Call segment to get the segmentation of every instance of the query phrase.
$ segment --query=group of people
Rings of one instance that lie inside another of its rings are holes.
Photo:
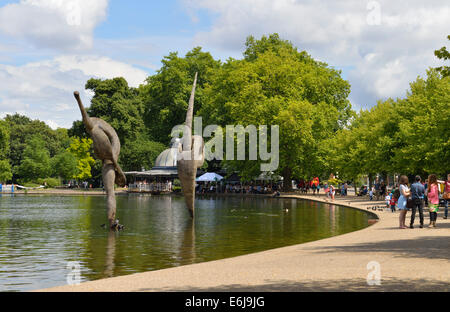
[[[332,184],[325,183],[323,185],[319,183],[313,183],[313,181],[305,183],[304,182],[300,182],[297,186],[297,187],[303,194],[307,194],[312,190],[313,195],[320,194],[321,190],[323,190],[327,198],[327,200],[330,199],[333,201],[335,199],[336,193],[340,193],[340,196],[347,196],[349,187],[348,183],[342,183],[340,186],[336,187]]]
[[[366,186],[362,187],[360,191],[357,195],[360,196],[364,196],[369,195],[369,197],[371,201],[375,198],[376,200],[380,200],[380,198],[384,198],[386,196],[387,190],[387,186],[384,182],[383,180],[380,184],[380,182],[376,181],[374,185],[370,188],[370,191]]]
[[[300,180],[300,181],[297,185],[297,189],[299,189],[302,193],[307,194],[311,191],[310,190],[312,191],[315,196],[316,193],[319,194],[321,187],[319,178],[316,177],[311,180],[312,181],[308,181]]]
[[[380,198],[382,198],[386,195],[387,187],[383,180],[380,184],[378,181],[377,181],[373,187],[372,186],[371,192],[369,195],[371,200],[373,200],[374,196],[376,197],[376,200],[380,200]]]
[[[212,182],[213,183],[204,182],[206,183],[199,183],[196,187],[196,193],[199,194],[215,193],[240,194],[272,194],[278,191],[278,184],[247,184],[234,183],[236,184],[229,183],[225,184]]]
[[[163,182],[159,181],[152,181],[148,182],[147,180],[142,180],[144,181],[138,181],[133,184],[130,185],[130,189],[139,189],[140,191],[151,192],[172,192],[173,190],[173,185],[172,181],[168,180]]]
[[[411,209],[412,213],[409,228],[414,228],[414,224],[417,211],[419,212],[420,224],[420,228],[424,228],[424,215],[423,211],[425,203],[427,200],[430,217],[430,223],[428,227],[432,228],[436,227],[437,218],[437,214],[439,210],[440,197],[439,196],[440,192],[439,183],[444,184],[444,193],[443,197],[445,202],[444,219],[448,219],[448,204],[450,200],[450,173],[447,177],[447,181],[438,181],[437,176],[433,174],[431,174],[426,182],[422,184],[422,180],[420,176],[416,176],[413,184],[409,185],[409,180],[407,176],[401,176],[399,180],[399,189],[392,194],[390,201],[391,208],[394,212],[396,204],[400,212],[399,221],[400,230],[408,228],[405,223],[408,209]]]
[[[88,183],[87,181],[84,181],[80,183],[78,182],[69,181],[67,185],[67,188],[71,189],[76,188],[80,189],[78,188],[88,189],[88,188],[92,189],[93,187],[93,185]],[[44,186],[47,186],[47,184],[48,183],[44,182]]]

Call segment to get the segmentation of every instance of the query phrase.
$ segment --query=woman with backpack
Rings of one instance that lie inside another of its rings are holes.
[[[428,194],[427,192],[428,200],[428,204],[430,216],[430,223],[429,228],[433,228],[436,227],[437,214],[439,209],[439,192],[438,187],[437,176],[433,174],[429,176],[428,181]]]
[[[400,192],[400,196],[398,200],[398,209],[400,212],[399,221],[399,225],[400,229],[406,229],[408,228],[405,223],[407,211],[408,211],[407,204],[408,197],[412,195],[409,188],[408,187],[409,181],[407,176],[402,175],[400,178],[399,183],[400,185],[399,190]]]

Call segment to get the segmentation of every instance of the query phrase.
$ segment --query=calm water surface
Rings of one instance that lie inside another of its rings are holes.
[[[196,199],[196,220],[191,222],[183,198],[167,196],[155,197],[135,195],[117,197],[118,216],[127,229],[122,233],[110,233],[99,226],[106,221],[105,198],[101,196],[0,196],[0,291],[24,291],[65,285],[69,271],[67,267],[68,262],[79,262],[81,269],[81,281],[86,281],[231,257],[320,239],[361,229],[368,226],[369,215],[362,211],[342,207],[292,199],[244,198],[239,197]]]

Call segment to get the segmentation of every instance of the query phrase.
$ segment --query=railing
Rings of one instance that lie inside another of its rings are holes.
[[[4,185],[0,184],[0,193],[4,192],[7,193],[13,193],[15,190],[13,185]]]
[[[167,183],[160,183],[144,184],[141,183],[137,184],[130,184],[129,187],[129,192],[171,192],[172,190],[172,185]]]

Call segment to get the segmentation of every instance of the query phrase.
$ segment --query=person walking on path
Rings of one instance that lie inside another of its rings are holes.
[[[375,193],[374,193],[376,197],[377,202],[378,201],[380,200],[380,196],[381,186],[378,180],[378,177],[375,184]]]
[[[383,182],[385,181],[382,181],[380,187],[380,194],[381,198],[385,197],[387,195],[386,193],[387,187],[385,183]]]
[[[433,228],[436,227],[437,214],[439,209],[439,197],[438,184],[436,175],[433,174],[429,176],[428,181],[428,195],[427,193],[429,203],[430,223],[429,228]]]
[[[411,215],[410,228],[413,229],[414,227],[414,223],[417,209],[419,211],[420,223],[420,228],[423,228],[424,221],[423,208],[424,195],[425,189],[421,182],[421,177],[416,175],[415,180],[415,184],[414,182],[411,186],[411,194],[413,202],[412,214]]]
[[[396,207],[398,199],[399,198],[395,196],[395,194],[394,189],[391,193],[390,197],[390,201],[389,203],[391,208],[391,212],[394,213],[396,211]]]
[[[409,182],[408,177],[403,175],[404,176],[401,176],[399,181],[400,185],[399,190],[400,188],[400,196],[398,200],[398,210],[400,211],[399,220],[399,228],[402,229],[407,229],[407,226],[405,225],[406,215],[408,210],[407,205],[407,200],[411,193],[408,187]]]
[[[448,217],[448,207],[450,200],[450,174],[447,175],[447,179],[444,183],[444,181],[438,181],[438,183],[440,183],[444,184],[444,194],[443,196],[445,208],[444,213],[444,217],[442,218],[447,219]]]
[[[450,174],[447,175],[447,180],[445,183],[444,195],[445,203],[445,212],[444,219],[447,219],[448,217],[448,208],[450,200]]]
[[[437,178],[435,174],[433,174],[428,177],[428,207],[430,211],[430,224],[429,228],[433,228],[436,227],[437,214],[439,210],[439,192]]]

